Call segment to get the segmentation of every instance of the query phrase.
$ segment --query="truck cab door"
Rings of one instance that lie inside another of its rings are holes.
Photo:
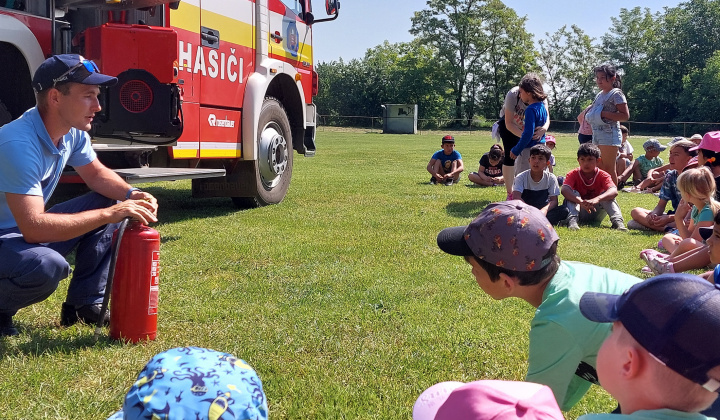
[[[271,57],[291,64],[301,75],[302,84],[306,97],[306,103],[311,102],[312,60],[312,34],[311,27],[302,18],[311,16],[310,2],[306,0],[268,0],[270,10],[269,17],[269,52]]]

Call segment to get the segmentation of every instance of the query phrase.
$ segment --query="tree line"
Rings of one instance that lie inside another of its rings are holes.
[[[720,122],[720,0],[691,0],[654,14],[647,8],[620,9],[607,32],[599,39],[591,38],[578,25],[563,26],[534,45],[532,36],[525,28],[525,19],[499,0],[428,0],[425,9],[416,12],[411,19],[412,42],[384,43],[368,50],[362,59],[342,60],[316,64],[320,87],[315,101],[320,115],[377,117],[382,115],[381,103],[415,103],[419,105],[418,118],[425,120],[451,120],[460,125],[496,120],[506,93],[528,72],[537,72],[544,80],[549,101],[551,118],[555,120],[573,120],[593,99],[598,90],[594,81],[593,66],[609,62],[619,68],[633,121],[662,122],[683,121]],[[336,118],[334,124],[352,125],[358,121]]]

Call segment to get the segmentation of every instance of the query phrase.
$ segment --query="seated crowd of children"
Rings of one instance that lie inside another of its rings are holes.
[[[552,225],[565,225],[571,230],[578,230],[583,223],[598,223],[607,216],[613,229],[624,231],[631,229],[655,231],[665,233],[656,249],[649,247],[638,254],[647,264],[641,271],[646,274],[676,273],[708,267],[710,263],[708,248],[700,235],[700,228],[710,227],[720,208],[718,200],[720,196],[720,131],[694,135],[689,139],[675,136],[666,147],[657,138],[650,138],[643,143],[644,154],[633,159],[633,148],[627,140],[629,131],[621,125],[622,143],[615,158],[618,171],[618,188],[609,174],[598,167],[602,158],[600,149],[592,143],[581,143],[577,151],[578,166],[562,177],[554,175],[555,157],[551,152],[556,146],[556,138],[547,134],[522,154],[528,157],[528,169],[515,174],[507,199],[520,200],[540,210]],[[434,154],[428,165],[428,171],[433,175],[431,183],[456,184],[464,167],[460,155],[454,148],[454,138],[446,135],[442,141],[443,148]],[[493,144],[488,152],[480,158],[478,171],[469,174],[468,178],[475,186],[490,187],[502,185],[509,179],[503,176],[503,148],[498,144]],[[620,190],[627,192],[653,193],[659,198],[656,207],[652,209],[637,207],[631,210],[627,227],[616,198]],[[669,148],[667,163],[658,155]],[[620,188],[627,183],[632,187]]]
[[[594,383],[603,387],[619,402],[615,412],[582,416],[587,420],[629,415],[637,418],[704,419],[718,417],[720,404],[714,405],[720,388],[720,359],[714,349],[720,337],[720,276],[720,131],[684,138],[674,138],[666,147],[655,137],[643,142],[644,154],[633,160],[633,148],[627,141],[627,130],[622,128],[623,143],[616,157],[618,185],[597,165],[602,156],[599,148],[591,143],[581,143],[576,154],[578,165],[561,180],[553,173],[555,138],[546,134],[545,140],[528,148],[529,170],[515,174],[511,198],[488,205],[469,225],[448,228],[438,233],[437,242],[442,251],[465,258],[480,288],[496,301],[517,296],[536,309],[530,322],[527,382],[484,380],[472,382],[441,382],[421,393],[413,409],[413,419],[563,419],[561,410],[570,410]],[[577,230],[582,222],[602,220],[607,215],[613,228],[627,232],[628,228],[664,233],[657,246],[642,250],[639,257],[647,263],[642,272],[657,276],[647,280],[593,265],[561,260],[557,254],[558,235],[552,225],[566,224],[569,230]],[[481,158],[479,169],[467,178],[482,187],[502,184],[502,148],[496,144]],[[634,208],[626,229],[616,198],[619,191],[656,194],[659,202],[654,209]],[[717,266],[699,276],[677,273],[709,267]],[[669,148],[667,165],[658,155]]]

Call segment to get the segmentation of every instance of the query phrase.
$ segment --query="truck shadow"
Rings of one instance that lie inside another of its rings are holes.
[[[193,198],[190,188],[175,189],[147,186],[142,189],[155,196],[158,201],[158,218],[161,223],[171,223],[190,219],[209,218],[231,214],[250,209],[241,209],[235,206],[231,199],[227,197],[207,198]],[[53,195],[48,203],[47,208],[83,194],[89,191],[84,185],[71,185],[59,188]]]

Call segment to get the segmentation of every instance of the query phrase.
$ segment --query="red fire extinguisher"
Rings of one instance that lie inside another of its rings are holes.
[[[159,285],[159,259],[160,237],[158,231],[133,220],[122,233],[122,225],[114,234],[113,241],[119,247],[114,267],[114,274],[108,288],[111,288],[112,308],[110,316],[110,337],[135,343],[144,340],[155,340],[157,333],[158,299]]]

